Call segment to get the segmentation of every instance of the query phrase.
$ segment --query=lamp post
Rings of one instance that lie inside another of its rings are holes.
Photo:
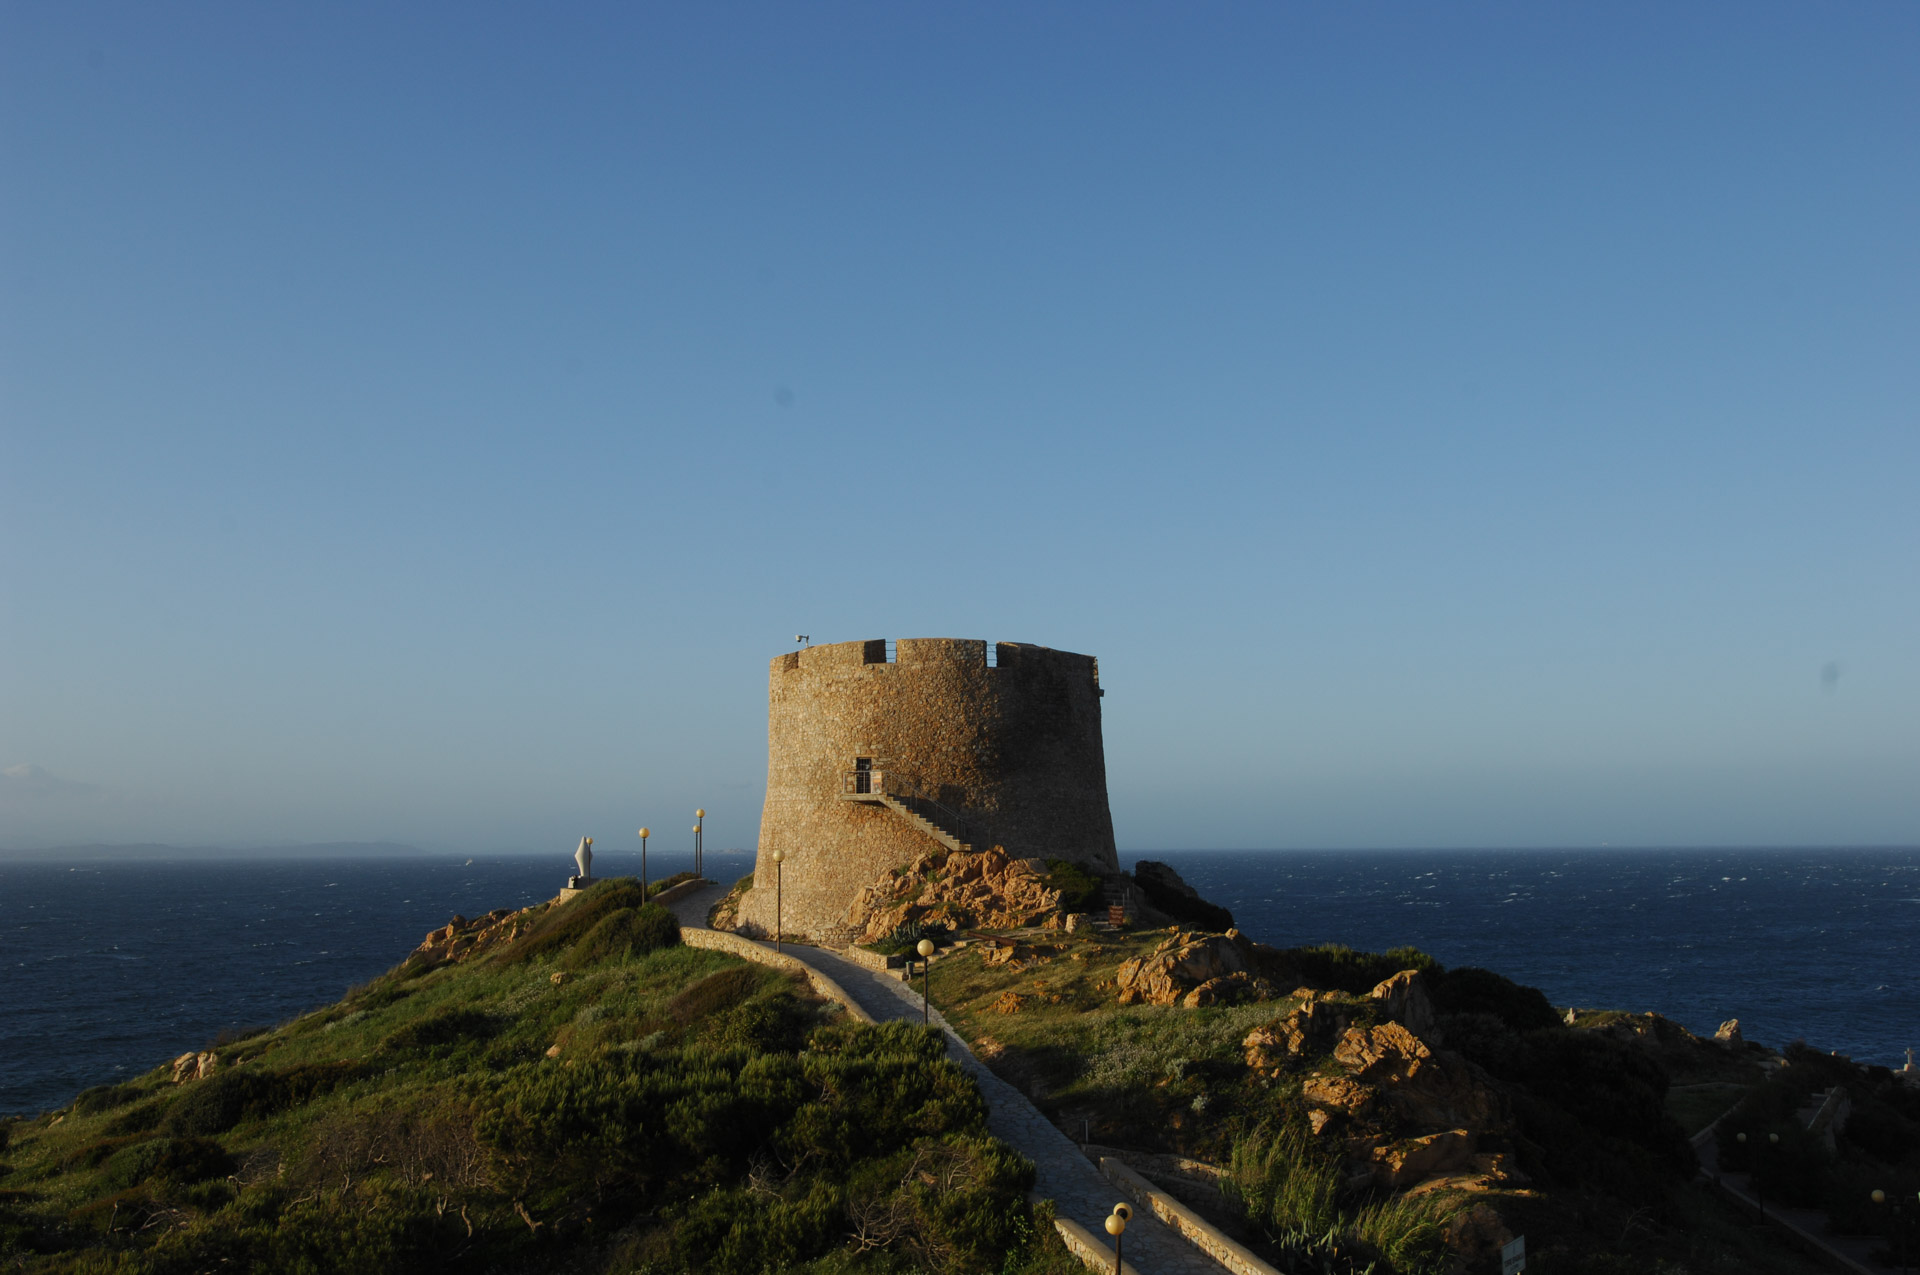
[[[780,951],[781,945],[783,901],[783,864],[785,856],[784,850],[776,848],[770,856],[776,867],[776,922],[774,938],[776,952]]]
[[[1755,1198],[1760,1216],[1765,1219],[1764,1198],[1764,1188],[1759,1170],[1760,1166],[1759,1154],[1760,1144],[1755,1142],[1755,1156],[1750,1165],[1749,1180],[1754,1189]],[[1778,1132],[1769,1132],[1767,1136],[1767,1146],[1777,1148],[1780,1140]],[[1748,1140],[1746,1132],[1738,1132],[1735,1140],[1744,1146]]]
[[[696,824],[693,829],[695,837],[695,855],[694,870],[696,878],[704,878],[703,835],[704,809],[696,809]]]
[[[1908,1224],[1915,1204],[1920,1204],[1920,1194],[1912,1201],[1897,1199],[1893,1201],[1887,1222],[1888,1252],[1889,1264],[1898,1266],[1902,1272],[1908,1271],[1915,1255],[1913,1228]],[[1875,1205],[1884,1205],[1889,1202],[1885,1190],[1874,1189],[1869,1196]]]
[[[923,969],[923,1026],[930,1024],[930,958],[936,949],[932,939],[922,938],[915,947],[921,958]]]
[[[1105,1223],[1105,1230],[1115,1238],[1115,1252],[1114,1275],[1121,1275],[1123,1235],[1131,1214],[1130,1207],[1124,1203],[1117,1203]]]
[[[647,841],[650,835],[650,829],[643,827],[638,830],[638,835],[642,843],[642,874],[641,878],[643,903],[647,897],[648,872],[647,867]]]

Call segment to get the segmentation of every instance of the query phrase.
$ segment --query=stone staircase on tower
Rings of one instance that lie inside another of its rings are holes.
[[[936,799],[911,778],[897,771],[855,770],[843,775],[841,799],[885,807],[917,830],[951,851],[969,852],[973,849],[970,822],[958,811]]]

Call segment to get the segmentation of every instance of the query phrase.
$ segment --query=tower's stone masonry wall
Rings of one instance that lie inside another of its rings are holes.
[[[836,928],[858,892],[888,871],[940,847],[938,842],[884,805],[842,800],[844,779],[864,757],[882,774],[902,775],[970,818],[975,849],[1004,844],[1010,857],[1069,858],[1101,873],[1118,870],[1105,778],[1097,662],[1090,656],[999,642],[991,668],[985,641],[903,638],[889,663],[884,642],[849,642],[808,648],[775,658],[770,675],[768,784],[753,887],[741,901],[740,922],[770,933],[775,921],[775,848],[785,852],[783,926],[789,933],[820,936]]]

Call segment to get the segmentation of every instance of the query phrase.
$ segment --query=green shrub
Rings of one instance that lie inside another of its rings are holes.
[[[758,967],[743,964],[718,971],[683,989],[668,1002],[667,1012],[676,1023],[685,1026],[730,1008],[753,994],[759,988],[761,977]]]
[[[489,1039],[500,1030],[501,1020],[486,1012],[466,1007],[455,1007],[416,1019],[401,1026],[384,1038],[378,1045],[379,1051],[398,1051],[454,1045],[466,1042]]]
[[[772,995],[755,998],[734,1006],[718,1017],[713,1035],[721,1044],[764,1052],[794,1052],[805,1044],[813,1019],[812,1013],[789,993],[779,992]]]
[[[249,1069],[218,1071],[214,1076],[188,1084],[168,1107],[161,1125],[168,1133],[185,1137],[207,1137],[226,1132],[248,1116],[270,1108],[274,1082],[267,1074]]]
[[[260,1119],[305,1103],[363,1074],[363,1066],[350,1060],[300,1065],[279,1072],[249,1068],[222,1071],[207,1079],[188,1084],[171,1102],[139,1106],[109,1124],[106,1131],[109,1135],[144,1132],[161,1127],[176,1135],[205,1137],[225,1132],[245,1119]]]
[[[118,1108],[136,1100],[141,1092],[133,1086],[116,1084],[92,1087],[84,1090],[76,1096],[71,1105],[72,1112],[82,1115],[95,1114]]]
[[[1920,1148],[1920,1127],[1886,1101],[1871,1096],[1856,1101],[1842,1135],[1847,1141],[1881,1161],[1891,1165],[1899,1163]]]
[[[902,922],[877,943],[870,945],[870,950],[883,955],[894,955],[908,952],[916,947],[921,938],[930,939],[938,943],[948,938],[953,933],[948,925],[928,918],[918,918]]]
[[[569,948],[561,958],[562,968],[577,969],[605,961],[630,959],[680,942],[679,924],[675,915],[662,904],[649,903],[637,908],[624,908],[608,913]]]
[[[1437,1011],[1452,1014],[1491,1014],[1517,1032],[1562,1027],[1563,1023],[1540,989],[1516,983],[1491,971],[1474,966],[1448,970],[1437,970],[1429,975],[1430,989]]]
[[[1224,1187],[1229,1199],[1238,1203],[1249,1220],[1272,1234],[1299,1232],[1316,1235],[1340,1228],[1343,1223],[1337,1204],[1340,1182],[1339,1161],[1321,1150],[1302,1126],[1290,1122],[1277,1129],[1265,1125],[1234,1143]]]
[[[586,935],[607,916],[623,909],[637,909],[646,902],[638,882],[632,878],[617,878],[593,885],[583,894],[565,903],[554,904],[532,922],[528,930],[494,958],[498,965],[511,966],[569,947]]]
[[[1455,1268],[1445,1241],[1447,1224],[1458,1208],[1457,1198],[1426,1196],[1397,1196],[1362,1207],[1355,1216],[1351,1232],[1363,1244],[1377,1251],[1399,1275],[1412,1275],[1416,1272],[1444,1272]]]
[[[1082,865],[1063,859],[1048,859],[1047,864],[1048,871],[1045,881],[1047,888],[1059,891],[1061,895],[1060,909],[1069,912],[1085,912],[1093,910],[1101,903],[1104,892],[1104,879],[1090,873]]]
[[[162,1097],[143,1102],[122,1112],[107,1123],[103,1132],[109,1136],[120,1136],[150,1132],[160,1127],[169,1106],[169,1099]]]
[[[232,1169],[232,1160],[218,1143],[202,1138],[164,1138],[137,1143],[114,1154],[106,1162],[105,1177],[108,1184],[118,1189],[125,1189],[149,1180],[185,1184],[227,1175]]]
[[[1145,895],[1150,905],[1171,918],[1210,930],[1224,932],[1234,926],[1234,917],[1229,909],[1168,887],[1164,878],[1151,871],[1142,874],[1141,868],[1153,867],[1171,871],[1166,865],[1144,860],[1136,865],[1132,878]]]
[[[1687,1137],[1665,1107],[1669,1078],[1656,1059],[1639,1047],[1591,1032],[1558,1027],[1525,1034],[1525,1072],[1509,1078],[1522,1082],[1531,1092],[1563,1109],[1608,1141],[1631,1143],[1649,1153],[1674,1175],[1690,1176],[1697,1164]]]
[[[1436,971],[1440,968],[1430,956],[1411,947],[1395,948],[1383,953],[1360,952],[1339,943],[1286,949],[1265,959],[1277,969],[1262,972],[1277,980],[1291,981],[1289,974],[1313,986],[1364,995],[1380,982],[1403,970],[1412,969]]]

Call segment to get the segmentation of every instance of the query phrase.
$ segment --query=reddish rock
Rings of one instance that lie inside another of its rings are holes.
[[[1454,1214],[1445,1227],[1445,1242],[1450,1250],[1471,1262],[1490,1256],[1513,1239],[1513,1235],[1500,1216],[1490,1205],[1482,1202]]]
[[[901,924],[931,915],[949,918],[958,923],[994,930],[1018,929],[1059,923],[1061,892],[1048,888],[1033,860],[1009,859],[1000,847],[981,852],[923,856],[896,875],[891,874],[860,891],[846,912],[842,924],[854,932],[856,942],[874,942],[884,938]]]
[[[1469,1166],[1477,1146],[1477,1136],[1468,1130],[1455,1129],[1404,1139],[1374,1148],[1370,1156],[1370,1167],[1375,1184],[1393,1190],[1403,1190],[1431,1176],[1456,1172]]]
[[[1184,1007],[1193,1008],[1217,1004],[1221,1005],[1268,999],[1273,996],[1273,988],[1263,980],[1244,972],[1238,972],[1210,979],[1188,992],[1181,1002]]]
[[[1423,1040],[1433,1040],[1436,1016],[1425,979],[1419,970],[1404,970],[1376,985],[1369,993],[1370,998],[1384,1002],[1389,1017]]]
[[[217,1054],[211,1051],[197,1052],[190,1051],[176,1058],[173,1063],[173,1082],[179,1084],[208,1077],[217,1069],[219,1061]]]
[[[1187,993],[1212,980],[1249,972],[1249,957],[1252,946],[1235,930],[1220,936],[1180,932],[1165,940],[1151,954],[1124,962],[1115,977],[1121,1004],[1146,1003],[1169,1005],[1180,1003]]]

